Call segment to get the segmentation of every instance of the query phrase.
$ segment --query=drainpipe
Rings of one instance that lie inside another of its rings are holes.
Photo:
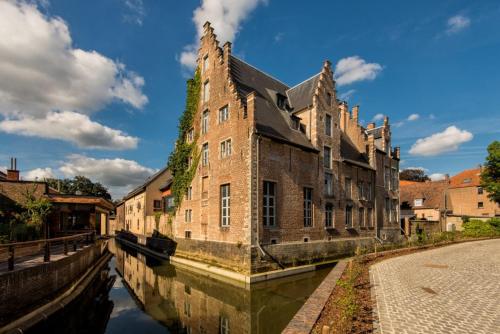
[[[259,225],[260,225],[258,220],[259,214],[258,215],[259,209],[259,182],[259,171],[260,149],[260,144],[261,136],[257,134],[256,156],[255,158],[256,160],[256,177],[257,183],[256,185],[257,189],[256,194],[257,210],[256,231],[256,244],[258,248],[261,252],[263,256],[266,256],[266,252],[262,249],[259,238],[260,238],[259,233]]]

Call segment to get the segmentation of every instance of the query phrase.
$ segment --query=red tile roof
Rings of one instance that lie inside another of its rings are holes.
[[[475,187],[478,187],[480,184],[480,177],[481,169],[479,168],[472,169],[466,170],[450,178],[450,188]]]
[[[413,208],[427,208],[444,209],[445,205],[445,198],[446,190],[449,184],[447,180],[437,181],[415,182],[405,185],[400,185],[400,204],[406,202]],[[414,203],[415,199],[423,199],[423,202],[422,206],[414,207]]]

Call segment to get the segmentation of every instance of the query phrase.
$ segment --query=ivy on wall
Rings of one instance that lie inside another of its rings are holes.
[[[178,134],[174,150],[171,153],[168,160],[168,168],[172,174],[173,178],[173,182],[171,188],[174,199],[174,205],[170,213],[174,215],[181,204],[188,187],[189,187],[195,174],[198,163],[200,159],[200,153],[196,145],[197,137],[196,135],[191,142],[188,142],[187,137],[188,132],[193,128],[193,124],[199,103],[201,87],[201,82],[199,70],[196,70],[194,77],[187,81],[187,93],[185,110],[179,119]],[[191,166],[188,165],[191,158]]]

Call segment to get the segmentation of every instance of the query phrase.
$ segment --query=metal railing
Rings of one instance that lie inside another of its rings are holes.
[[[10,271],[14,270],[16,259],[23,261],[28,260],[38,255],[43,255],[44,262],[49,262],[52,254],[62,254],[67,255],[70,249],[74,252],[83,247],[83,245],[93,243],[96,239],[94,231],[74,235],[54,238],[31,241],[4,244],[0,244],[0,265],[7,261],[7,269]]]

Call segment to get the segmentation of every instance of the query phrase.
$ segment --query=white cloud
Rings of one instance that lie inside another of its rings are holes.
[[[380,113],[379,113],[375,115],[372,120],[374,122],[376,122],[384,119],[384,115]]]
[[[48,178],[53,178],[56,176],[51,168],[37,168],[26,172],[26,173],[23,178],[23,179],[28,180],[42,180]]]
[[[455,15],[457,16],[450,17],[447,22],[447,26],[446,33],[449,35],[451,35],[459,32],[470,26],[471,21],[468,17],[461,15]]]
[[[73,143],[81,148],[92,149],[109,149],[120,150],[136,148],[139,140],[137,137],[129,136],[119,130],[113,129],[93,121],[86,115],[68,111],[61,112],[51,112],[47,114],[45,118],[39,119],[31,116],[27,116],[16,119],[7,119],[0,122],[0,130],[7,133],[38,137],[50,139],[61,139]]]
[[[349,90],[348,91],[341,94],[340,94],[339,98],[342,100],[348,101],[356,91],[357,90],[351,89]]]
[[[430,171],[426,168],[422,167],[407,167],[403,169],[406,170],[418,170],[426,172]]]
[[[382,71],[382,66],[377,63],[368,63],[363,59],[358,56],[352,56],[350,57],[344,58],[339,61],[336,66],[335,71],[336,82],[339,86],[351,84],[358,81],[374,80],[378,74]]]
[[[192,19],[197,29],[197,35],[194,43],[185,47],[179,58],[180,63],[184,66],[190,69],[194,69],[196,65],[198,42],[203,33],[203,26],[207,20],[210,22],[216,33],[220,42],[225,43],[226,41],[233,42],[242,22],[260,3],[266,3],[266,0],[202,0],[201,5],[194,10]]]
[[[63,163],[59,169],[65,177],[73,177],[79,175],[85,176],[94,181],[99,182],[108,187],[113,198],[119,198],[123,196],[132,189],[138,185],[143,183],[147,178],[156,172],[156,170],[140,165],[136,161],[117,158],[111,159],[98,159],[82,155],[75,154],[69,156],[67,161]]]
[[[455,126],[450,126],[442,132],[436,133],[428,137],[419,139],[412,146],[409,153],[413,155],[431,156],[447,152],[456,151],[460,145],[473,139],[473,134],[465,130],[461,130]]]
[[[280,42],[283,38],[285,34],[282,32],[277,33],[274,37],[274,41],[277,43]]]
[[[415,113],[410,115],[409,116],[407,119],[409,121],[414,121],[419,119],[420,117],[420,115]]]
[[[397,128],[398,128],[404,125],[404,121],[400,121],[393,124],[393,126]]]
[[[445,179],[446,178],[446,174],[438,173],[432,173],[434,174],[430,174],[429,177],[432,181],[440,181]]]
[[[125,21],[137,24],[137,25],[142,26],[144,18],[145,18],[146,14],[144,6],[143,0],[125,0],[124,3],[128,11],[127,12],[123,17]]]
[[[434,114],[430,114],[429,117],[429,119],[434,120],[436,118]]]
[[[126,69],[124,64],[112,60],[93,50],[87,51],[73,47],[73,43],[67,23],[60,18],[44,15],[38,10],[37,3],[21,1],[0,1],[0,79],[0,114],[9,120],[46,119],[52,113],[64,110],[87,115],[94,113],[113,101],[120,101],[141,110],[149,100],[142,92],[144,81],[142,77]]]

